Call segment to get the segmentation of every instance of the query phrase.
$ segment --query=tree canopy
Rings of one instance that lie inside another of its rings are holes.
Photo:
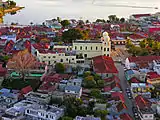
[[[26,50],[18,52],[16,55],[15,53],[11,59],[10,58],[7,64],[7,66],[9,69],[13,69],[17,71],[17,72],[21,74],[23,81],[24,79],[24,77],[27,72],[28,74],[28,72],[30,69],[35,67],[35,63],[36,61],[34,57],[31,53],[29,53],[27,49]]]
[[[59,73],[64,73],[65,69],[65,68],[64,64],[60,63],[56,63],[55,68],[56,72]]]
[[[65,42],[67,42],[71,43],[73,39],[74,40],[79,39],[83,39],[83,35],[79,29],[70,29],[67,31],[63,32],[62,36],[62,40]]]
[[[69,20],[63,20],[60,22],[63,27],[66,27],[70,25],[70,24]],[[58,18],[58,20],[59,20],[59,19]]]

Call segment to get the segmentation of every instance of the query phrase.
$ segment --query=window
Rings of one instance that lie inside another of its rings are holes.
[[[50,55],[48,58],[50,59]]]
[[[87,46],[85,48],[87,51]]]
[[[56,63],[56,61],[53,62]]]
[[[148,118],[148,116],[146,115],[143,117]]]
[[[68,61],[68,58],[66,58],[66,61]]]
[[[92,51],[92,47],[91,45],[91,49]]]
[[[31,111],[27,110],[27,114],[28,113]]]
[[[102,46],[101,49],[102,51]]]
[[[43,57],[46,58],[46,56]]]
[[[58,55],[61,56],[61,54]]]
[[[61,59],[60,62],[63,62],[63,59]]]
[[[46,115],[46,118],[48,118],[48,115]]]
[[[52,58],[57,58],[54,56],[52,56]]]
[[[104,51],[106,51],[106,48],[104,48]]]
[[[84,54],[84,57],[87,58],[87,54]]]
[[[109,54],[106,55],[109,56]]]
[[[82,46],[80,46],[80,50],[82,50]]]
[[[107,48],[107,51],[109,51],[109,48]]]
[[[75,50],[77,50],[77,46],[75,46]]]
[[[45,61],[41,61],[44,63],[45,63]]]
[[[71,59],[74,60],[74,58]]]
[[[103,55],[106,56],[106,54]]]
[[[48,62],[49,66],[51,63],[49,60]]]
[[[98,49],[97,45],[96,47],[96,51]]]

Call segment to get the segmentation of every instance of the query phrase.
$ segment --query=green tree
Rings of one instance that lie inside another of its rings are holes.
[[[69,20],[63,20],[60,22],[61,24],[64,28],[69,26],[70,24]]]
[[[92,89],[90,94],[92,95],[90,96],[97,98],[101,98],[101,91],[98,89]]]
[[[110,22],[115,22],[117,17],[116,15],[109,15],[108,17]]]
[[[56,63],[55,68],[56,72],[59,73],[64,73],[65,69],[65,68],[64,64],[60,63]]]
[[[84,87],[89,88],[93,88],[97,87],[96,81],[94,80],[85,80],[84,83]]]
[[[61,22],[61,18],[59,17],[57,17],[57,21],[60,23]]]
[[[126,42],[126,48],[129,48],[133,46],[133,45],[130,39],[129,38]]]
[[[141,40],[139,44],[141,48],[146,48],[147,44],[147,41],[145,40],[142,41]]]
[[[90,76],[91,74],[91,72],[90,71],[87,71],[84,73],[84,77]]]
[[[94,79],[95,78],[91,75],[86,77],[85,76],[85,81],[93,81]]]
[[[103,88],[105,83],[104,80],[98,80],[97,83],[98,87]]]
[[[70,42],[71,44],[72,40],[80,39],[83,39],[83,35],[81,31],[82,30],[76,29],[70,29],[67,31],[63,32],[62,36],[62,40],[65,42]]]
[[[94,80],[96,80],[96,81],[101,79],[101,76],[97,74],[94,75]]]
[[[122,23],[126,22],[125,21],[125,18],[121,18],[120,21]]]
[[[106,110],[95,110],[94,115],[98,117],[101,117],[101,120],[105,120],[105,118],[108,113],[108,111]]]
[[[103,23],[107,22],[103,19],[98,19],[97,18],[96,23],[102,22]]]
[[[62,120],[73,120],[73,118],[71,117],[66,116],[62,117]]]
[[[88,20],[86,20],[86,23],[90,23],[90,21]]]

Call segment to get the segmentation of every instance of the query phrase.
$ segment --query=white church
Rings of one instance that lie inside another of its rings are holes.
[[[84,58],[88,58],[88,59],[93,57],[102,55],[106,56],[110,56],[111,50],[111,43],[110,38],[107,32],[104,32],[103,34],[103,38],[102,36],[101,40],[77,40],[73,41],[73,44],[72,49],[76,51],[76,54],[82,54]]]

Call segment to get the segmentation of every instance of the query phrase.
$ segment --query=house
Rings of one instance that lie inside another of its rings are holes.
[[[130,16],[130,19],[137,20],[144,20],[145,18],[149,18],[153,15],[149,14],[134,14]]]
[[[11,107],[6,110],[4,115],[2,115],[2,119],[5,120],[18,120],[25,119],[24,112],[25,114],[25,109],[35,104],[36,103],[29,101],[23,100],[19,102],[14,104],[13,107]]]
[[[111,92],[111,98],[114,102],[112,103],[118,105],[116,104],[120,102],[124,103],[125,102],[124,95],[123,93],[119,92]]]
[[[118,114],[122,114],[127,113],[128,109],[126,105],[122,102],[121,102],[117,104],[116,109],[117,107],[117,112]]]
[[[27,94],[32,91],[33,91],[31,86],[27,86],[27,87],[21,89],[20,93],[23,95]]]
[[[125,67],[128,69],[139,69],[141,71],[150,72],[150,69],[153,69],[152,63],[153,65],[153,60],[160,60],[160,56],[138,56],[136,57],[130,57],[126,58],[125,63]]]
[[[142,97],[143,96],[138,95],[140,96],[135,97],[135,101],[139,112],[139,117],[140,115],[141,120],[154,120],[154,113],[151,107],[152,103],[148,100],[147,99]]]
[[[36,118],[43,120],[57,120],[64,115],[64,109],[62,108],[56,107],[58,106],[45,105],[37,104],[33,104],[33,105],[25,109],[25,113],[26,117],[27,120],[31,118],[32,119],[38,119]]]
[[[107,32],[105,32],[104,31],[102,40],[77,40],[73,41],[73,46],[72,46],[74,51],[76,51],[76,54],[82,54],[83,57],[87,59],[90,59],[96,56],[102,55],[106,56],[110,56],[111,50],[111,42]]]
[[[121,114],[120,117],[121,120],[133,120],[131,116],[129,114],[123,113],[125,114]]]
[[[136,34],[133,34],[126,38],[130,40],[131,40],[132,44],[137,45],[135,46],[139,46],[139,43],[148,37],[144,35],[139,33],[134,33]]]
[[[31,101],[42,104],[48,104],[49,103],[51,99],[51,95],[45,93],[35,92],[30,92],[25,96],[26,98],[26,100]]]
[[[113,82],[112,83],[107,85],[107,86],[104,87],[103,91],[106,92],[120,92],[121,91],[121,87],[119,83],[116,83],[115,81]]]
[[[77,116],[76,117],[74,120],[101,120],[101,118],[90,116],[85,117]]]
[[[153,68],[154,72],[155,72],[160,75],[160,60],[153,60]]]
[[[147,83],[154,85],[156,85],[160,83],[160,75],[158,74],[156,73],[158,72],[151,72],[147,73],[148,78],[147,76]]]
[[[76,86],[68,85],[70,86],[66,86],[65,89],[65,93],[70,95],[77,96],[75,97],[80,98],[82,94],[82,88],[80,86]]]
[[[114,64],[114,62],[112,58],[107,56],[96,56],[98,57],[94,57],[93,60],[93,68],[94,72],[98,74],[104,79],[106,78],[113,77],[113,76],[118,74],[118,71]]]
[[[10,107],[19,100],[19,93],[13,93],[8,89],[1,89],[0,92],[1,92],[0,97],[0,102],[1,100],[0,105],[0,110],[5,110]]]
[[[139,95],[143,96],[145,98],[151,98],[151,96],[150,89],[154,89],[153,85],[144,83],[131,83],[131,89],[133,97],[135,97]]]

